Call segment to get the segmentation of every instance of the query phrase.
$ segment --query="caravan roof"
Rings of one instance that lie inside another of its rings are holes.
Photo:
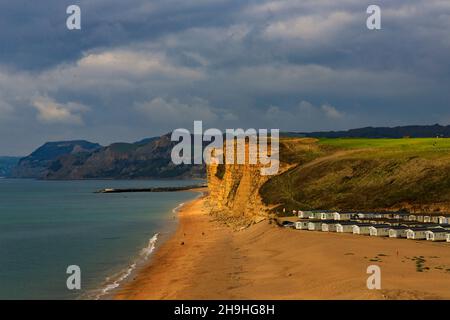
[[[354,225],[358,223],[357,221],[333,221],[337,224],[344,225]]]
[[[333,223],[337,223],[337,221],[335,220],[311,220],[309,221],[315,222],[319,222],[328,224]]]
[[[386,228],[391,227],[391,225],[385,224],[377,224],[372,226],[375,228]]]
[[[390,230],[391,229],[397,230],[406,229],[410,229],[409,227],[405,226],[391,226]]]
[[[415,227],[411,228],[408,228],[408,230],[417,231],[422,231],[431,230],[431,228],[423,227]]]
[[[442,228],[437,228],[433,229],[429,229],[427,230],[435,233],[450,233],[450,231]]]

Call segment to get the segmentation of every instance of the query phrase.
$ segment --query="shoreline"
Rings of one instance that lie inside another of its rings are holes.
[[[148,299],[147,293],[139,294],[141,290],[141,286],[154,282],[158,278],[160,273],[165,273],[163,269],[170,269],[168,262],[174,256],[170,253],[177,253],[176,247],[187,245],[186,235],[185,231],[186,223],[190,224],[190,217],[198,215],[197,210],[201,207],[208,193],[207,188],[187,190],[200,193],[195,198],[177,206],[173,211],[177,216],[177,226],[167,237],[164,241],[158,241],[158,244],[146,265],[141,266],[136,272],[134,277],[123,283],[123,285],[116,289],[111,298],[120,300],[125,299]],[[155,296],[154,299],[164,299],[164,286],[166,278],[159,279],[160,287],[159,295]],[[169,271],[167,274],[171,274]]]
[[[194,192],[198,193],[195,197],[185,202],[178,203],[171,211],[172,215],[168,217],[169,225],[165,227],[165,229],[157,232],[147,241],[149,241],[147,245],[141,249],[136,257],[132,257],[129,264],[124,268],[112,275],[106,278],[104,282],[100,288],[92,290],[88,293],[83,295],[80,299],[94,297],[95,300],[110,300],[114,298],[117,293],[121,288],[129,283],[145,268],[152,263],[154,254],[167,240],[171,238],[178,228],[179,222],[178,212],[187,204],[203,196],[204,196],[206,188],[190,188],[177,191],[180,192]],[[173,219],[174,221],[169,221]]]
[[[185,204],[179,212],[179,222],[176,232],[153,253],[151,262],[139,271],[134,278],[117,290],[114,299],[158,300],[163,299],[209,300],[264,299],[274,300],[285,299],[373,299],[377,300],[392,299],[450,299],[450,254],[447,244],[343,234],[296,230],[277,227],[266,220],[241,231],[233,231],[228,227],[214,220],[209,214],[204,195]],[[382,273],[382,290],[367,290],[367,268],[371,265],[379,265]],[[425,269],[418,271],[417,263],[420,256]]]

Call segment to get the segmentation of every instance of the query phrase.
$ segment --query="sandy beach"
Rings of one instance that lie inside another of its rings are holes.
[[[301,231],[278,227],[265,221],[242,231],[234,231],[211,218],[203,196],[188,203],[179,211],[179,225],[177,231],[156,251],[152,260],[135,278],[118,291],[115,299],[450,299],[450,244],[400,239],[378,238],[348,234]],[[381,269],[382,290],[368,290],[365,282],[369,276],[366,272],[368,265],[378,265]],[[424,259],[421,273],[417,269],[417,257]]]

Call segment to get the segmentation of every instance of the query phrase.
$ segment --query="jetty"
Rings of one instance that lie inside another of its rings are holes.
[[[97,193],[122,193],[145,192],[172,192],[185,191],[195,189],[205,188],[207,187],[206,183],[201,185],[189,185],[185,186],[165,187],[161,187],[139,188],[107,188],[96,191],[94,192]]]

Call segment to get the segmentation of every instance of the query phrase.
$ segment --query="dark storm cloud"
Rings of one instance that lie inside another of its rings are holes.
[[[79,1],[43,0],[34,2],[20,0],[0,3],[0,134],[0,154],[26,153],[46,140],[84,138],[104,143],[121,140],[129,141],[166,132],[177,127],[191,127],[193,120],[205,120],[205,126],[224,127],[278,127],[284,130],[315,130],[340,129],[366,125],[394,125],[412,123],[449,123],[450,49],[450,6],[448,1],[441,0],[377,1],[382,10],[382,30],[372,32],[366,28],[366,9],[371,1],[352,0],[252,1],[201,0],[115,1],[109,0]],[[66,7],[71,4],[79,4],[82,11],[82,31],[68,31],[65,25]]]
[[[155,1],[139,0],[116,1],[112,0],[87,0],[83,1],[61,0],[43,0],[37,1],[19,0],[0,3],[0,37],[5,44],[0,53],[0,62],[7,64],[19,69],[44,68],[79,58],[84,51],[100,47],[104,48],[125,45],[138,41],[153,41],[162,35],[194,27],[208,27],[230,23],[233,15],[243,5],[241,1],[185,1],[159,0]],[[68,32],[65,22],[67,17],[66,8],[74,3],[82,8],[82,32]]]

